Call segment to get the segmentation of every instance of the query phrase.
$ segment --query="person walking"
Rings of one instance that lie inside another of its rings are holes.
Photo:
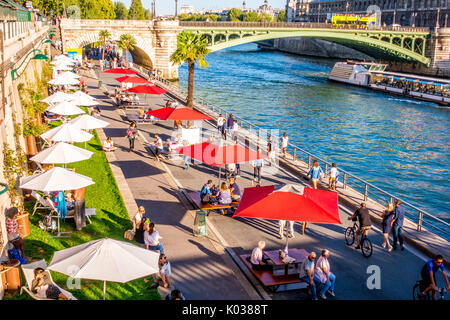
[[[231,131],[233,127],[234,121],[233,114],[230,114],[227,120],[227,130],[231,132]]]
[[[272,135],[270,133],[268,137],[267,148],[268,162],[269,166],[272,166],[272,161],[274,164],[275,158],[275,153],[273,147]]]
[[[336,163],[332,163],[332,166],[329,173],[329,189],[333,191],[336,191],[336,180],[339,175],[339,172],[338,172]]]
[[[317,160],[313,160],[313,165],[307,175],[310,176],[311,180],[312,180],[314,189],[317,189],[317,184],[320,178],[323,173],[323,171],[319,164]]]
[[[330,270],[330,264],[328,260],[330,254],[329,250],[325,249],[322,252],[321,256],[318,260],[316,266],[315,273],[317,277],[321,282],[323,286],[319,294],[322,299],[326,299],[325,293],[329,293],[331,296],[335,297],[334,289],[336,277]]]
[[[392,224],[394,213],[394,207],[392,203],[393,202],[389,202],[385,210],[383,211],[382,216],[382,225],[384,241],[382,244],[383,249],[384,248],[388,247],[388,252],[391,252],[393,249],[389,241],[389,235],[392,229]]]
[[[393,228],[393,250],[396,250],[397,246],[397,242],[399,242],[402,252],[404,249],[404,243],[402,233],[405,211],[404,207],[402,205],[402,201],[398,199],[395,202],[394,217],[392,223],[391,221]]]
[[[132,122],[127,130],[126,135],[129,141],[129,152],[134,149],[134,145],[137,133],[136,124],[137,123]]]
[[[288,141],[289,139],[286,132],[284,132],[282,137],[282,141],[281,145],[282,149],[282,154],[285,159],[286,156],[286,150],[288,145]]]
[[[7,208],[5,216],[6,216],[5,223],[7,234],[7,239],[13,244],[14,248],[20,252],[22,257],[29,261],[31,258],[25,255],[24,246],[24,241],[19,232],[19,226],[17,221],[15,217],[19,212],[18,207],[12,207],[8,209]]]
[[[256,182],[257,186],[259,186],[261,182],[261,171],[263,164],[263,160],[259,159],[252,161],[252,165],[254,169],[253,179],[252,184],[253,186],[253,182]],[[257,151],[257,153],[260,153],[260,149],[258,146]]]
[[[219,133],[221,133],[223,131],[225,123],[225,118],[221,115],[223,114],[219,114],[219,116],[217,120],[217,128]]]
[[[231,132],[232,140],[236,142],[237,144],[239,133],[239,127],[236,120],[234,120],[233,123],[232,131]]]
[[[287,236],[290,238],[294,238],[294,231],[293,227],[294,225],[294,221],[279,220],[279,235],[280,239],[284,239],[285,237],[285,228],[287,225]]]

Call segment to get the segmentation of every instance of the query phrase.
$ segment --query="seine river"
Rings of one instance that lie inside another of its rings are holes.
[[[338,166],[419,207],[448,221],[448,206],[450,202],[450,108],[444,108],[432,103],[416,101],[352,86],[329,82],[327,77],[336,60],[303,57],[274,51],[261,50],[254,44],[247,44],[212,53],[207,56],[209,69],[196,69],[196,93],[205,99],[263,128],[286,131],[292,143],[327,160],[336,162]],[[187,65],[180,67],[180,86],[187,87]]]

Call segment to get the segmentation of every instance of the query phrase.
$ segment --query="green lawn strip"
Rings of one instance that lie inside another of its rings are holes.
[[[87,225],[82,231],[76,231],[73,218],[61,223],[61,231],[72,231],[69,238],[55,238],[49,233],[42,230],[37,226],[42,217],[38,212],[30,218],[31,234],[25,240],[25,248],[27,255],[32,257],[34,261],[44,258],[49,263],[55,251],[74,246],[93,240],[106,237],[123,241],[128,241],[123,238],[124,231],[132,228],[132,223],[129,218],[125,205],[114,178],[101,145],[97,132],[93,131],[94,138],[87,143],[87,150],[95,152],[89,160],[66,165],[70,168],[75,168],[76,172],[91,177],[96,183],[86,188],[86,208],[96,208],[96,215],[91,217],[92,223]],[[121,300],[157,300],[161,297],[156,289],[148,289],[152,281],[152,277],[147,278],[151,281],[145,284],[142,278],[124,284],[107,282],[106,298]],[[103,282],[92,280],[81,280],[81,289],[68,290],[67,283],[68,276],[52,271],[52,277],[57,284],[71,292],[78,299],[103,299]],[[5,299],[30,299],[27,294],[20,295],[17,293],[12,296],[5,296]],[[27,211],[31,213],[34,203],[30,202],[26,204]],[[85,148],[85,143],[74,143],[77,147]]]

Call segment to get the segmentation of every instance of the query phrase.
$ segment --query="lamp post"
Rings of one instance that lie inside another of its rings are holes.
[[[437,17],[436,24],[436,28],[439,28],[440,27],[439,23],[440,13],[440,8],[438,8],[437,11]]]
[[[393,24],[397,23],[396,22],[396,15],[397,11],[396,13],[397,6],[397,2],[398,1],[394,0],[394,7],[393,20]]]
[[[175,0],[175,18],[177,21],[178,17],[178,0]]]
[[[321,6],[319,3],[318,8],[318,12],[317,21],[319,24],[320,20],[320,10]]]

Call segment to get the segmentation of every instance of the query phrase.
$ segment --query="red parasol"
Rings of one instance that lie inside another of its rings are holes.
[[[341,224],[338,207],[338,193],[296,185],[288,185],[281,186],[269,186],[245,188],[242,198],[236,211],[232,218],[239,217],[256,218],[276,220],[282,220],[332,224]],[[288,242],[286,242],[286,251],[288,246]]]
[[[247,162],[259,159],[265,159],[267,156],[240,145],[236,144],[230,145],[222,145],[220,146],[206,142],[204,142],[180,148],[176,150],[179,153],[190,157],[212,166],[241,163]]]
[[[129,92],[147,94],[153,94],[157,95],[162,94],[167,92],[167,91],[163,89],[156,86],[139,85],[123,91]]]
[[[108,70],[102,72],[106,73],[110,73],[123,74],[135,74],[139,72],[131,70],[130,69],[122,68],[115,68]]]
[[[151,111],[147,111],[148,114],[153,116],[159,119],[166,120],[204,120],[213,119],[213,118],[202,113],[186,107],[173,108],[169,107],[163,108]]]
[[[123,83],[139,83],[152,84],[154,83],[143,78],[136,76],[124,76],[122,77],[115,78],[116,81]]]

